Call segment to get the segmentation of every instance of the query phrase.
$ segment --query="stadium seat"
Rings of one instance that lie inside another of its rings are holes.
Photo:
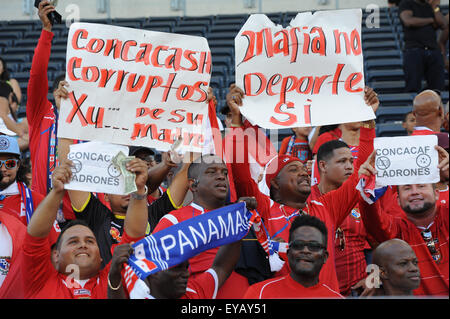
[[[380,105],[385,106],[412,106],[412,103],[416,93],[394,93],[392,94],[379,94],[378,96],[380,103]]]
[[[401,123],[381,123],[376,125],[376,136],[379,137],[400,136],[405,136],[407,135],[406,130],[402,127]]]
[[[398,106],[400,107],[390,107],[380,106],[377,110],[376,114],[377,118],[376,119],[377,123],[386,123],[394,121],[402,121],[407,113],[409,113],[412,109],[412,107],[408,106],[404,107]]]
[[[386,70],[368,70],[366,76],[367,76],[367,80],[368,82],[375,81],[397,81],[404,80],[404,70],[402,69],[388,69]]]
[[[365,60],[374,59],[385,59],[390,58],[388,59],[395,58],[402,58],[402,54],[400,50],[398,49],[395,49],[391,50],[379,50],[363,51],[363,55]]]
[[[177,26],[173,28],[173,32],[176,33],[190,35],[200,36],[205,37],[206,35],[206,27],[198,26]]]
[[[405,86],[405,82],[406,81],[403,80],[399,81],[379,81],[381,82],[375,81],[371,82],[368,84],[373,90],[379,94],[394,93],[404,92]]]

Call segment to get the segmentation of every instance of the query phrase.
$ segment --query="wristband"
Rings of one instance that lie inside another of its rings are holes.
[[[242,125],[241,124],[237,125],[239,124],[235,124],[231,123],[230,126],[233,127],[237,128],[238,127],[242,127]]]
[[[136,192],[131,193],[131,198],[139,200],[146,199],[148,194],[148,189],[146,185],[145,187],[145,193],[143,194],[139,194]]]
[[[374,129],[376,126],[376,124],[374,120],[370,120],[369,122],[363,122],[361,126],[361,127],[370,129]]]
[[[439,12],[440,11],[440,7],[438,5],[434,10],[434,12]]]

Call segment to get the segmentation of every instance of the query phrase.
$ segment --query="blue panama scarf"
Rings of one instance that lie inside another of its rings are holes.
[[[134,252],[130,257],[128,263],[140,279],[144,280],[149,275],[169,268],[177,265],[193,257],[202,252],[220,246],[232,243],[245,237],[252,225],[255,214],[245,208],[245,203],[241,202],[220,208],[182,222],[150,235],[139,241],[133,244]]]

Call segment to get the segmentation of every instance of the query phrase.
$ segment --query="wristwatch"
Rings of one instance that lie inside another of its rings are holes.
[[[145,193],[143,194],[139,194],[136,192],[131,193],[131,198],[135,199],[140,200],[146,199],[148,194],[148,189],[146,185],[145,188]]]
[[[434,12],[439,12],[440,11],[440,7],[438,5],[434,10]]]

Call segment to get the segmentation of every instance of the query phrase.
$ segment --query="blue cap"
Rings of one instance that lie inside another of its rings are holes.
[[[5,135],[0,135],[0,154],[4,154],[5,153],[17,155],[18,155],[20,158],[21,154],[18,143],[16,138]]]

